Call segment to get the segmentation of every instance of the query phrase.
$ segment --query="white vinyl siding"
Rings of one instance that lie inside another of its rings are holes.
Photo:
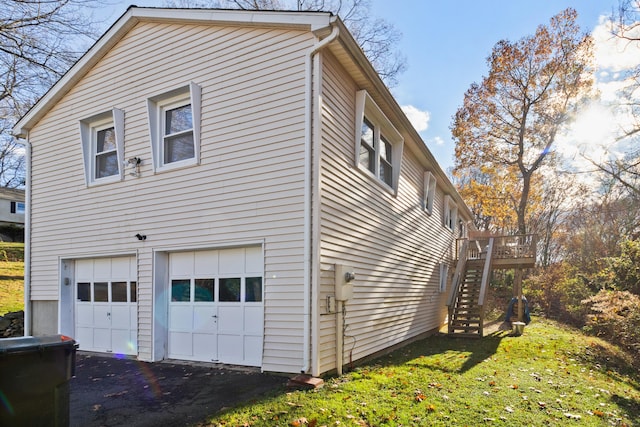
[[[369,183],[372,179],[353,167],[355,154],[353,149],[354,131],[357,86],[331,55],[323,53],[324,80],[322,90],[323,107],[321,177],[321,263],[320,267],[321,289],[318,304],[320,308],[320,328],[319,363],[321,372],[335,368],[335,315],[328,312],[325,298],[334,292],[333,268],[335,263],[343,263],[355,267],[354,296],[346,304],[347,334],[356,338],[345,338],[345,363],[349,363],[349,352],[353,346],[351,357],[355,360],[441,327],[446,311],[444,296],[439,290],[439,263],[451,259],[451,233],[443,233],[440,217],[436,215],[424,215],[423,206],[424,166],[407,146],[407,140],[402,155],[402,168],[397,181],[397,195],[373,190]],[[441,209],[444,195],[434,190],[433,209]]]
[[[304,112],[304,54],[315,39],[310,32],[256,27],[251,28],[153,23],[140,23],[109,51],[55,107],[47,113],[29,135],[32,145],[33,175],[31,300],[58,300],[59,257],[95,256],[136,251],[138,266],[139,359],[152,360],[153,293],[152,286],[155,247],[169,251],[178,248],[216,248],[244,242],[263,242],[265,262],[264,305],[265,324],[263,370],[298,373],[303,363],[303,278]],[[147,99],[183,86],[188,81],[202,87],[200,165],[155,174],[149,131]],[[83,158],[78,139],[77,124],[85,111],[101,111],[110,105],[126,112],[126,141],[123,158],[140,157],[139,177],[126,174],[121,182],[87,188],[81,172]],[[135,238],[137,232],[148,236],[144,243]]]

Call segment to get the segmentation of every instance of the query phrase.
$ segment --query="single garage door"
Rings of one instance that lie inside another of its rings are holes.
[[[137,301],[136,262],[135,257],[115,257],[111,258],[88,259],[75,261],[75,336],[81,350],[104,352],[131,355],[137,355]]]
[[[263,296],[263,258],[261,246],[230,249],[170,253],[169,258],[169,336],[168,354],[169,358],[202,361],[207,361],[250,366],[261,366],[262,358],[264,317]]]

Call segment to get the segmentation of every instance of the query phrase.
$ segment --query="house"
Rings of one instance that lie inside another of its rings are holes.
[[[0,188],[0,239],[3,241],[11,241],[22,240],[23,229],[25,222],[25,191],[22,189],[4,188]]]
[[[329,13],[149,8],[131,7],[14,127],[14,134],[25,140],[29,152],[26,291],[27,333],[72,335],[83,350],[132,355],[143,361],[178,359],[255,366],[265,371],[319,375],[439,330],[447,316],[446,291],[453,272],[454,244],[472,215],[340,19]]]

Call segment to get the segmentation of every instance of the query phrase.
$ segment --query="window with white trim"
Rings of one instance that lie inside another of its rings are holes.
[[[25,204],[26,203],[22,202],[11,201],[10,204],[10,213],[14,214],[23,215],[25,214]]]
[[[199,163],[200,139],[201,88],[193,82],[186,86],[152,98],[148,99],[148,110],[154,169],[158,171],[197,164]]]
[[[441,292],[442,293],[446,291],[447,287],[448,278],[449,270],[449,265],[446,263],[440,263],[439,268],[440,266],[439,283],[439,292]]]
[[[403,147],[403,138],[365,90],[356,93],[356,168],[376,178],[380,182],[395,193],[398,185]]]
[[[458,210],[457,206],[451,197],[448,194],[445,198],[443,217],[443,222],[445,227],[452,231],[456,231],[456,226]]]
[[[431,172],[425,171],[424,174],[424,208],[430,216],[432,213],[436,190],[436,181],[435,177]]]
[[[80,129],[84,162],[86,185],[93,185],[120,181],[123,177],[123,173],[124,119],[124,111],[115,108],[110,111],[96,115],[80,121]]]

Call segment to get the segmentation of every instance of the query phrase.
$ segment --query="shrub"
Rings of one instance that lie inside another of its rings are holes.
[[[620,291],[602,290],[597,294],[582,301],[589,310],[585,320],[584,332],[603,337],[610,341],[620,345],[636,357],[636,363],[640,362],[640,296],[627,291]]]
[[[586,308],[582,301],[594,294],[586,280],[577,274],[572,267],[564,263],[559,263],[537,271],[524,282],[524,288],[532,311],[543,315],[547,317],[557,319],[578,326],[583,325]]]

